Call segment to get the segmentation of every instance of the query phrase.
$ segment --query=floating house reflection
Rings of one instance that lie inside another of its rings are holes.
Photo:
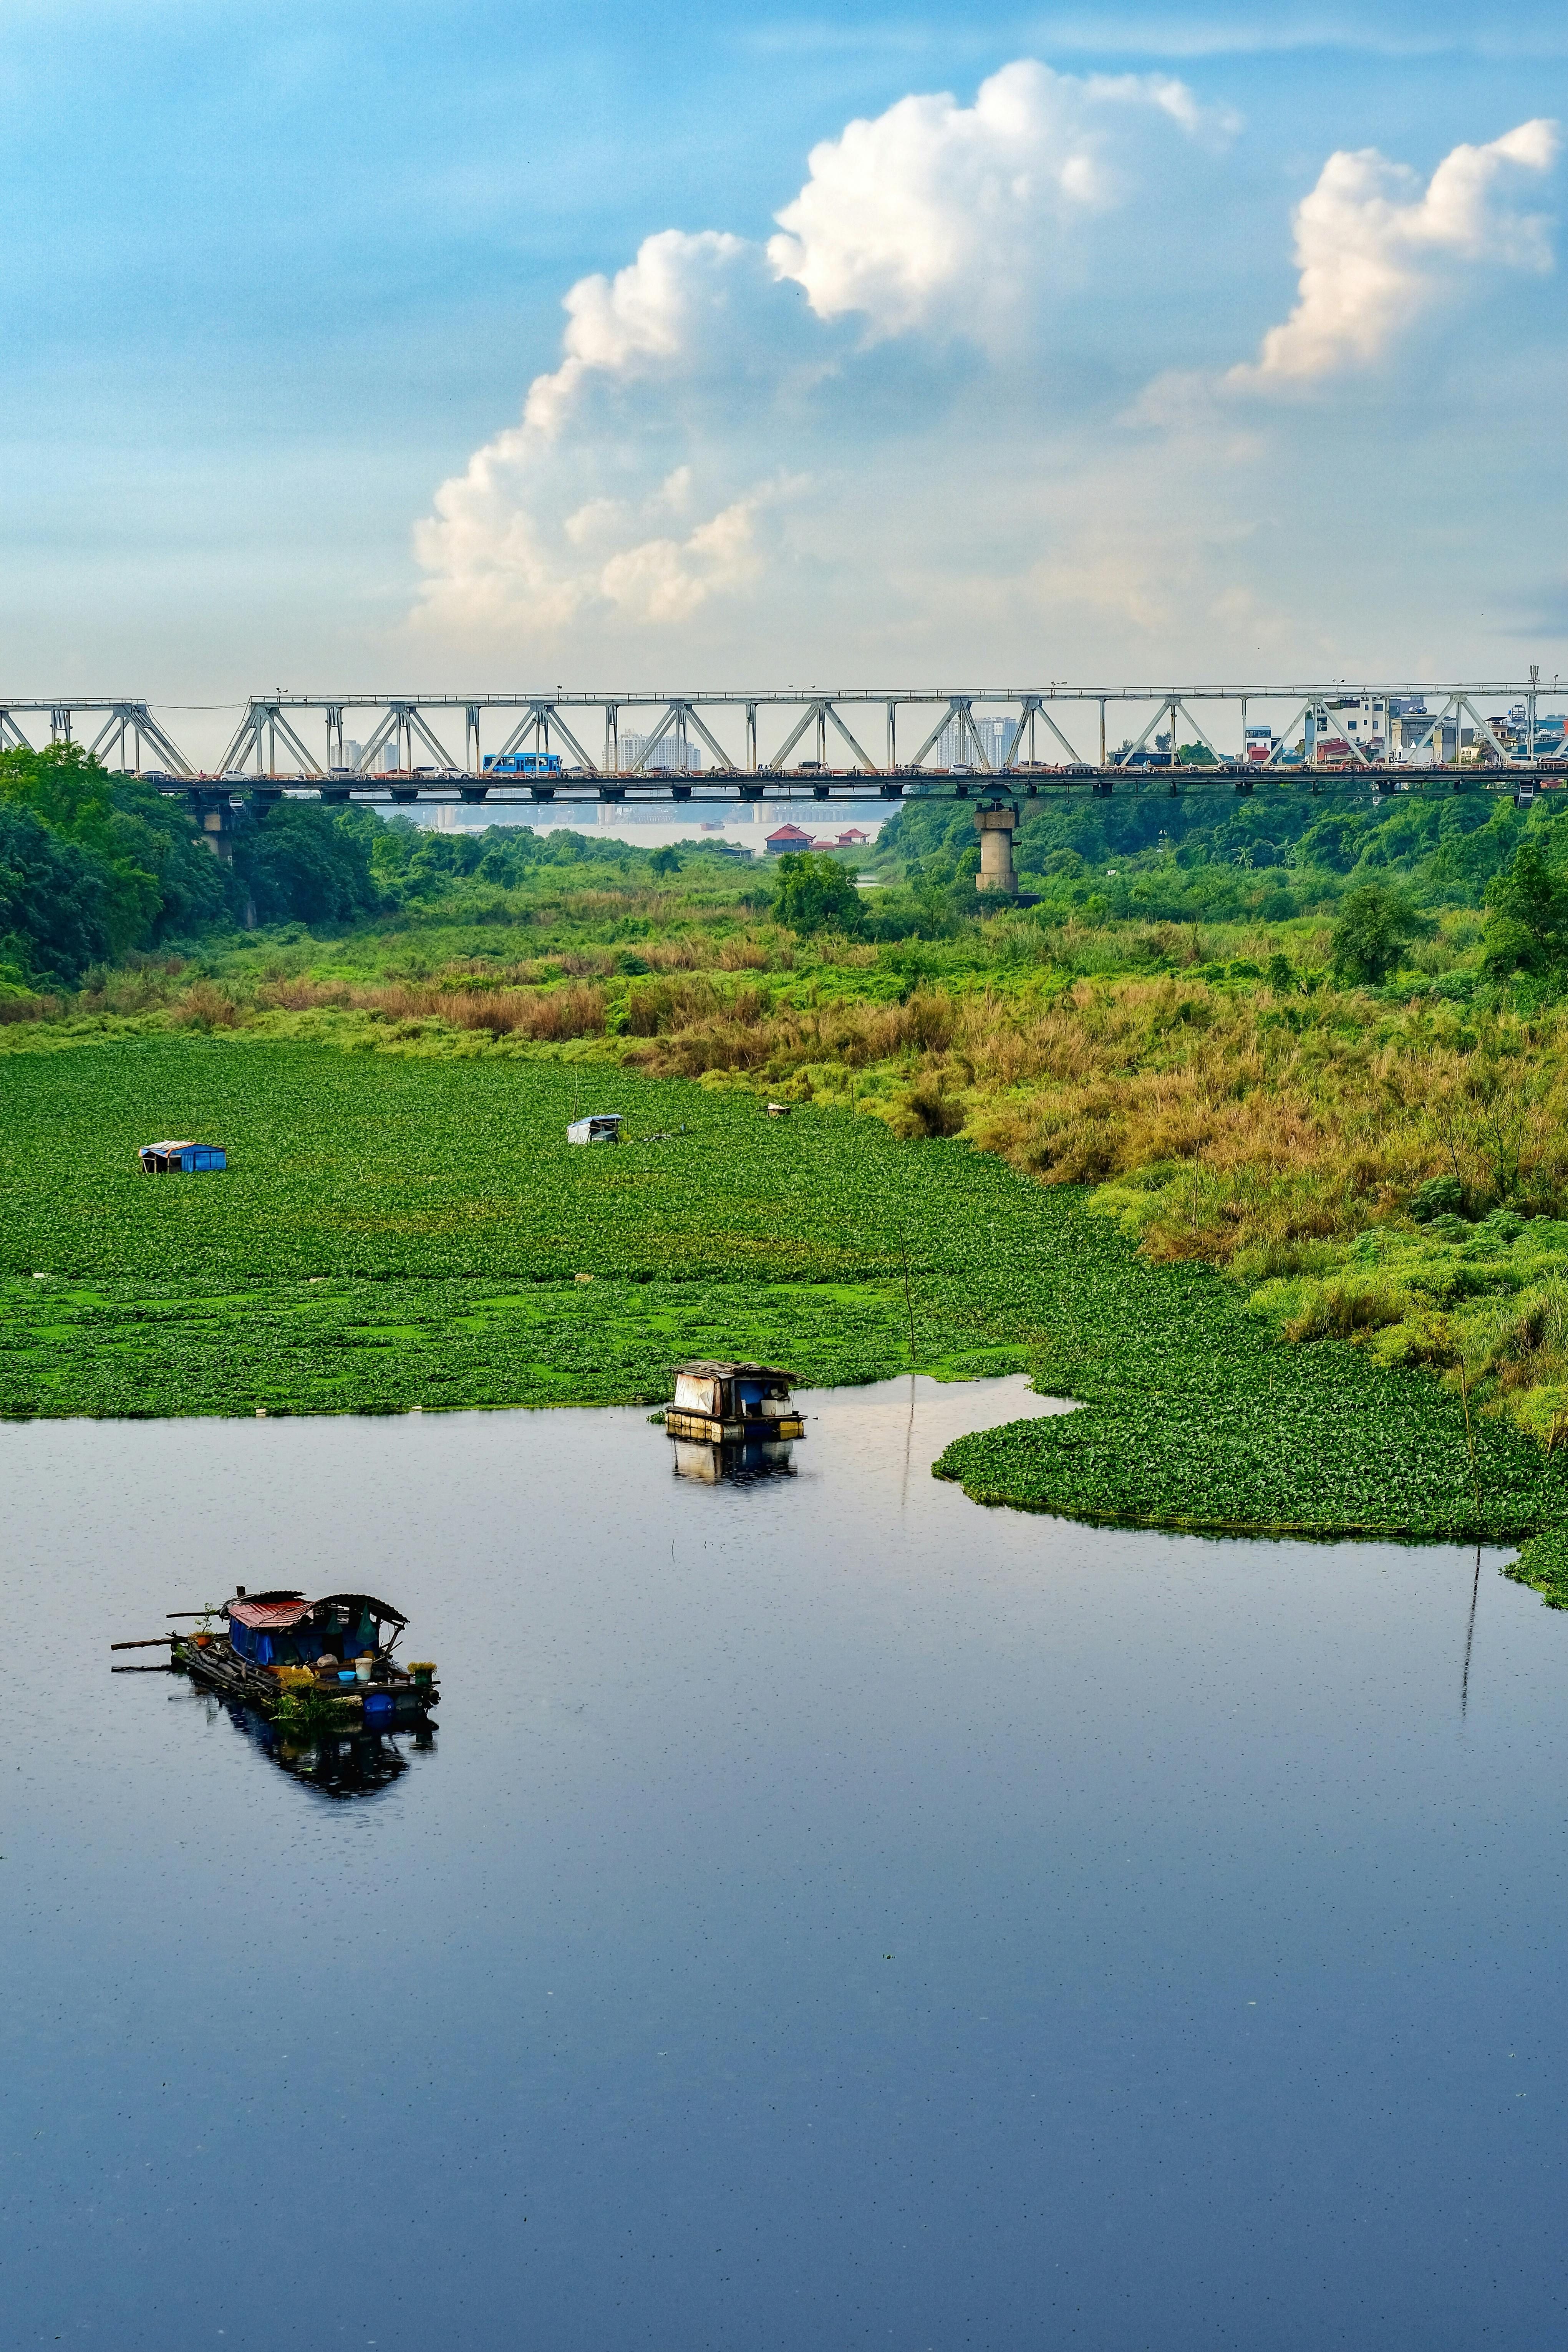
[[[400,1731],[331,1727],[295,1731],[280,1727],[255,1709],[229,1698],[204,1694],[210,1712],[220,1712],[278,1768],[320,1794],[333,1799],[352,1799],[379,1794],[406,1772],[414,1752],[435,1752],[435,1729],[428,1722]]]
[[[713,1485],[726,1480],[745,1481],[795,1475],[791,1440],[764,1440],[721,1443],[677,1437],[673,1445],[675,1475]]]

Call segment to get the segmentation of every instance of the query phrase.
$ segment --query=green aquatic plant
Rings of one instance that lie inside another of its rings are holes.
[[[1553,1525],[1525,1542],[1517,1558],[1504,1570],[1510,1579],[1537,1591],[1549,1607],[1568,1610],[1568,1526]]]
[[[291,1733],[342,1726],[353,1713],[347,1697],[313,1683],[284,1685],[271,1712],[274,1724],[281,1730]]]

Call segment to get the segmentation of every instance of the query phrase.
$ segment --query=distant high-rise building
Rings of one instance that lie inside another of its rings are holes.
[[[657,769],[682,769],[693,773],[700,769],[701,755],[700,747],[688,743],[683,759],[679,737],[668,733],[657,740],[648,750],[650,740],[647,735],[634,731],[623,731],[618,738],[621,772],[628,772],[643,761],[644,771]]]
[[[980,767],[981,763],[969,731],[960,721],[952,720],[943,728],[927,764],[946,769]],[[990,767],[1003,767],[1009,759],[1018,723],[1011,718],[975,715],[972,723]]]

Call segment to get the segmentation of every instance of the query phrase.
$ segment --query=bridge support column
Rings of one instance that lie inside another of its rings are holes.
[[[1009,896],[1016,896],[1017,885],[1012,853],[1012,835],[1018,822],[1017,808],[1006,803],[987,803],[976,807],[974,821],[980,835],[981,866],[975,881],[977,890]]]
[[[231,806],[229,793],[204,793],[197,792],[187,795],[190,815],[201,840],[222,863],[232,863],[236,822],[239,813]]]

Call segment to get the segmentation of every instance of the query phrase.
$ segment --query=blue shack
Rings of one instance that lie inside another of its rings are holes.
[[[141,1147],[139,1156],[143,1174],[219,1171],[226,1168],[226,1154],[223,1148],[184,1140],[165,1140]]]

